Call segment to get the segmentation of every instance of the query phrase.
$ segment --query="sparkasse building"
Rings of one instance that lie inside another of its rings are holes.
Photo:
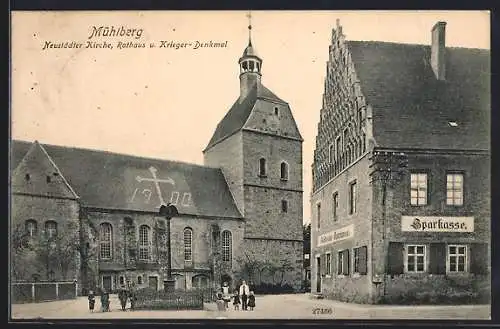
[[[312,293],[343,301],[366,303],[456,303],[489,301],[490,281],[490,50],[445,47],[446,22],[439,22],[431,29],[432,45],[404,44],[374,41],[347,41],[338,21],[332,33],[323,100],[317,132],[313,166],[313,188],[311,196],[312,231],[311,235]]]

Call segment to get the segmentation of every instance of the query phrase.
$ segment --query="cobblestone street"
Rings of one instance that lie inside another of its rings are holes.
[[[88,311],[87,300],[84,296],[73,300],[29,304],[20,304],[12,305],[12,319],[32,319],[36,318],[51,319],[214,319],[218,318],[233,319],[367,319],[435,319],[486,320],[490,319],[490,305],[432,306],[380,306],[351,304],[332,301],[311,299],[309,294],[298,294],[294,295],[279,295],[257,296],[255,311],[234,311],[231,304],[228,312],[217,312],[214,303],[205,304],[205,310],[193,311],[121,311],[116,295],[111,296],[111,312],[106,313],[98,312],[100,305],[98,300],[96,304],[96,312],[92,313]],[[322,310],[328,314],[316,314]]]

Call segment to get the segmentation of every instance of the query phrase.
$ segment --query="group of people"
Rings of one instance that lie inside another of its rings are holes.
[[[128,291],[125,289],[121,289],[118,293],[118,298],[120,301],[122,311],[126,311],[127,301],[130,300],[130,309],[134,311],[135,303],[137,298],[133,290]],[[102,312],[110,312],[110,303],[109,292],[103,289],[100,295],[101,309]],[[88,297],[89,307],[90,312],[94,312],[95,304],[95,295],[93,291],[89,291]]]
[[[254,293],[244,279],[238,289],[236,289],[232,295],[230,295],[228,283],[224,281],[222,288],[222,292],[218,294],[218,299],[224,301],[224,308],[226,311],[229,307],[229,303],[232,298],[234,310],[239,310],[241,305],[241,310],[249,310],[253,311],[256,305],[255,302],[255,297]]]

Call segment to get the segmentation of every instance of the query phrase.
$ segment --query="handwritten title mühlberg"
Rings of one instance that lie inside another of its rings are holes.
[[[201,41],[197,40],[191,41],[178,41],[170,40],[146,41],[142,40],[144,31],[142,28],[132,28],[121,26],[91,26],[87,39],[84,41],[44,41],[42,50],[66,48],[114,49],[139,48],[167,48],[174,49],[189,48],[193,49],[206,48],[226,48],[229,41]]]

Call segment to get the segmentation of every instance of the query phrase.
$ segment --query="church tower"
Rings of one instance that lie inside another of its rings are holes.
[[[244,241],[237,251],[235,245],[235,257],[239,257],[241,266],[240,272],[243,279],[252,280],[257,284],[261,282],[286,284],[299,288],[301,283],[303,238],[302,230],[303,216],[303,188],[302,137],[299,131],[288,103],[281,99],[262,84],[262,59],[258,56],[251,39],[251,25],[250,23],[248,44],[239,60],[240,95],[228,112],[218,125],[204,152],[205,166],[221,167],[238,207],[245,219]],[[267,271],[259,271],[259,266],[273,265],[283,273],[283,280],[277,283]],[[254,273],[244,273],[244,263],[258,263],[257,270],[261,275]]]

